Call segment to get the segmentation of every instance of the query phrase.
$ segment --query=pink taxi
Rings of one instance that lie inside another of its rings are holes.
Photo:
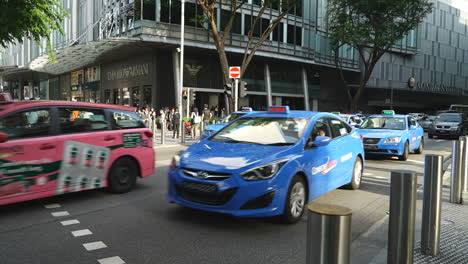
[[[152,133],[136,113],[134,108],[114,105],[59,101],[26,101],[10,102],[6,94],[0,94],[0,205],[84,190],[106,187],[112,192],[119,193],[130,191],[134,187],[138,177],[143,178],[154,174],[155,154],[152,145]]]

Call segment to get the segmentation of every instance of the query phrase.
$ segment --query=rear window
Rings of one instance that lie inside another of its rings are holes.
[[[59,116],[61,132],[65,134],[70,133],[79,133],[97,131],[103,130],[107,130],[109,126],[105,118],[104,110],[100,109],[94,109],[75,107],[68,108],[59,108]]]
[[[140,128],[144,128],[146,127],[142,119],[138,116],[136,112],[126,111],[112,110],[112,115],[116,129],[125,129]]]

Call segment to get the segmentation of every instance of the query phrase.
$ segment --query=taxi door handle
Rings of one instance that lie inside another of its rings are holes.
[[[109,136],[105,136],[104,139],[106,141],[111,141],[116,139],[116,137],[114,136],[107,135]]]
[[[43,144],[40,146],[40,150],[44,150],[55,149],[56,147],[56,145],[45,143],[47,144]]]

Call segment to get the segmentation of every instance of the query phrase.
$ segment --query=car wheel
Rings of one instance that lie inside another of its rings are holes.
[[[296,174],[292,180],[289,186],[287,196],[285,200],[285,207],[284,212],[282,216],[282,222],[290,224],[298,222],[302,218],[303,212],[304,214],[307,199],[306,184],[303,178],[297,175]]]
[[[408,142],[405,143],[404,151],[402,155],[398,157],[400,159],[398,160],[405,161],[406,161],[409,155],[409,149]]]
[[[435,138],[434,137],[434,135],[430,134],[428,134],[428,137],[431,139]]]
[[[108,188],[110,192],[115,193],[124,193],[130,191],[134,187],[136,183],[137,175],[138,168],[134,161],[128,158],[119,158],[112,166],[108,178]]]
[[[355,162],[354,165],[352,178],[350,183],[345,186],[347,189],[356,190],[360,188],[361,180],[362,180],[363,166],[362,159],[359,157],[357,157]]]
[[[422,138],[417,150],[414,152],[417,154],[421,154],[423,153],[424,143],[424,142],[423,138]]]

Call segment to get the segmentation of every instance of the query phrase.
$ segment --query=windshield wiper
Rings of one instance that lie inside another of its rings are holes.
[[[280,142],[278,143],[264,144],[262,145],[275,146],[285,146],[292,145],[295,143]]]

